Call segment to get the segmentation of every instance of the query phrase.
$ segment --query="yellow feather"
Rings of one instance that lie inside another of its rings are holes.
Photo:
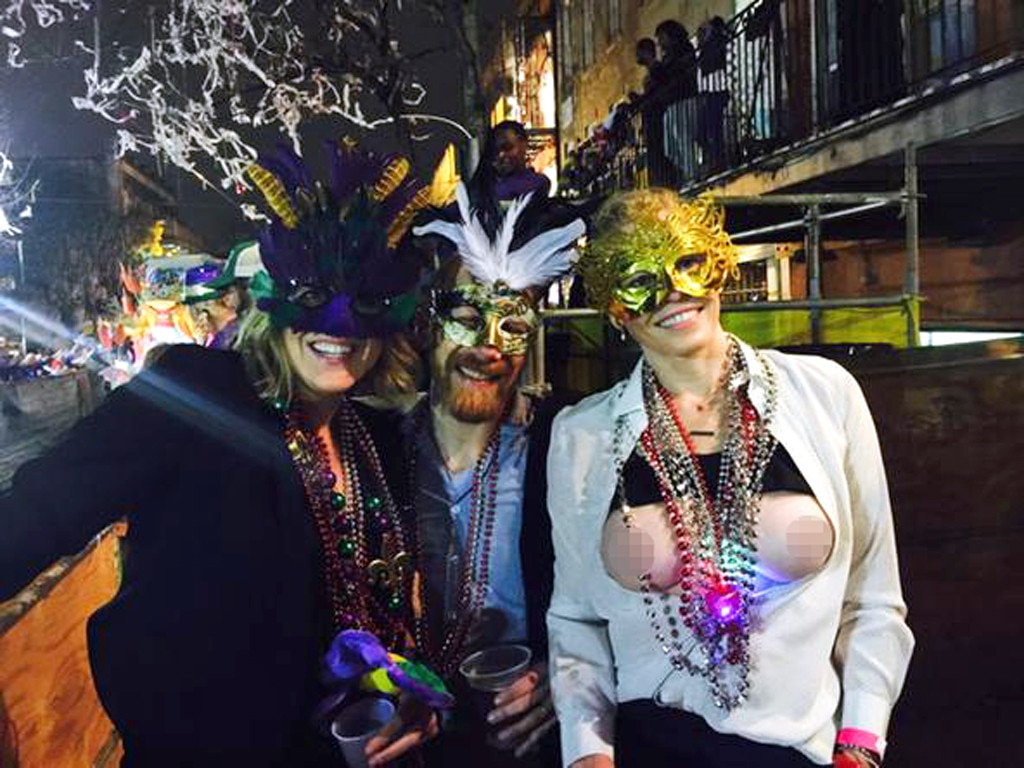
[[[447,206],[454,198],[456,189],[460,181],[460,177],[456,169],[456,155],[454,145],[449,145],[439,162],[436,168],[429,188],[430,192],[430,205],[439,208]]]
[[[431,205],[430,188],[421,188],[413,198],[394,218],[388,230],[388,248],[396,247],[408,230],[414,216],[420,211]]]
[[[291,200],[278,177],[258,164],[254,164],[247,169],[247,174],[253,181],[264,197],[270,207],[288,229],[293,229],[298,226],[299,219]]]
[[[384,170],[374,187],[370,197],[376,202],[381,202],[396,190],[409,173],[411,163],[404,157],[397,157],[390,162]]]

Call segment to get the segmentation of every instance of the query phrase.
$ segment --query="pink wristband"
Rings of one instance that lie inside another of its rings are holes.
[[[856,746],[870,750],[880,755],[884,752],[885,743],[883,739],[868,731],[855,728],[844,728],[839,731],[836,740],[837,744]]]

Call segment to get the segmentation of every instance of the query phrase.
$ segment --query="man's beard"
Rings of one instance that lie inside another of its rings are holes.
[[[472,359],[456,353],[449,358],[443,378],[444,382],[441,394],[451,415],[460,421],[471,423],[483,423],[500,419],[506,410],[515,381],[514,369],[506,358],[499,364],[487,366],[481,369]],[[487,386],[476,386],[466,383],[455,369],[461,360],[463,366],[471,370],[494,374],[501,372],[503,376]]]
[[[471,423],[483,423],[497,420],[503,415],[508,399],[508,395],[511,389],[510,382],[503,381],[485,391],[474,390],[464,386],[456,386],[451,388],[448,400],[448,407],[453,417],[461,421]]]

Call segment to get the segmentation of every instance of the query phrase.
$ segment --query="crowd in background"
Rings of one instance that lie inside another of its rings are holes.
[[[610,107],[604,120],[593,126],[587,138],[571,152],[566,164],[564,181],[567,187],[582,195],[608,191],[616,186],[614,176],[633,171],[617,167],[617,160],[625,150],[642,151],[651,184],[677,184],[693,177],[697,171],[718,167],[723,160],[722,123],[728,94],[710,83],[711,76],[724,71],[726,66],[726,48],[731,34],[728,23],[717,15],[703,23],[693,39],[682,24],[674,20],[665,20],[656,27],[654,38],[644,37],[636,43],[636,62],[644,71],[641,93],[634,92]]]
[[[6,383],[62,375],[82,368],[93,354],[95,346],[85,339],[77,340],[56,350],[37,350],[23,351],[20,340],[0,336],[0,382]]]

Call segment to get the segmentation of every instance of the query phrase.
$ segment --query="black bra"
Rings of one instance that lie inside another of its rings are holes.
[[[631,506],[640,506],[663,501],[656,475],[645,459],[635,449],[623,467],[623,481],[627,504]],[[765,473],[762,492],[785,491],[814,496],[812,491],[790,455],[782,445],[777,443]],[[711,494],[716,493],[721,461],[721,452],[709,454],[700,454],[698,458]],[[616,497],[611,504],[617,508],[619,501]]]

